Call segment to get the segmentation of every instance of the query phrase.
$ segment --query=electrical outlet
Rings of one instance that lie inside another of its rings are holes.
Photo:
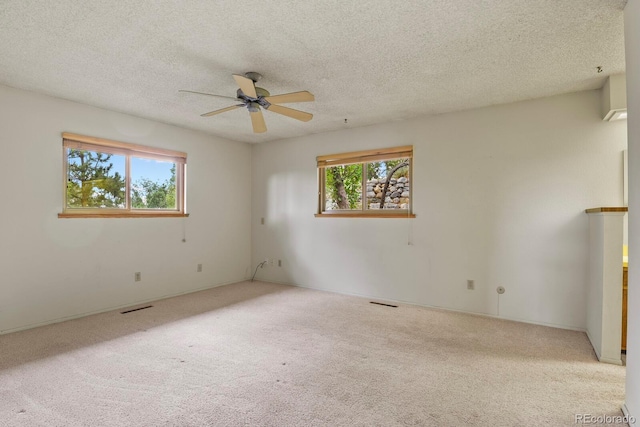
[[[197,272],[202,272],[202,264],[197,264]]]
[[[473,290],[475,289],[475,285],[474,280],[467,280],[467,290]]]
[[[282,267],[282,260],[279,259],[278,262],[278,267]]]
[[[137,282],[141,281],[141,272],[135,272],[134,275],[134,280]]]
[[[271,266],[275,266],[275,258],[274,260],[273,258],[269,260],[269,265]]]

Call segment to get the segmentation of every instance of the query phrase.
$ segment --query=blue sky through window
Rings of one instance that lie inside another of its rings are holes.
[[[131,157],[131,182],[135,183],[141,178],[145,178],[155,182],[163,183],[171,178],[171,169],[174,165],[174,163],[136,157]]]

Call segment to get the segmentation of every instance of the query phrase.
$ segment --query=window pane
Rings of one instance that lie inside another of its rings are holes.
[[[351,165],[345,165],[329,167],[325,168],[325,210],[362,210],[362,164],[353,164]]]
[[[137,157],[131,157],[130,163],[131,183],[131,205],[132,209],[177,209],[176,198],[176,163],[164,162],[156,160]]]
[[[409,159],[396,159],[367,163],[366,204],[367,209],[409,209],[410,203]],[[386,193],[385,191],[385,185],[388,178],[390,183],[386,186]],[[384,203],[381,207],[381,202],[384,198]]]
[[[67,149],[67,208],[125,208],[125,156],[75,149]]]

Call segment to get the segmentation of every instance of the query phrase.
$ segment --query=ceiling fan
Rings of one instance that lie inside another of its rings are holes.
[[[243,107],[246,107],[250,113],[251,120],[254,133],[263,133],[267,130],[261,107],[269,111],[274,112],[295,119],[306,122],[312,119],[313,115],[309,113],[279,105],[277,104],[286,103],[309,102],[315,100],[314,95],[307,91],[302,91],[271,96],[269,92],[265,89],[254,85],[263,77],[259,73],[253,72],[247,72],[244,76],[235,74],[233,76],[239,87],[236,98],[225,96],[186,90],[178,91],[235,100],[241,102],[239,104],[205,113],[200,116],[204,117],[208,117]]]

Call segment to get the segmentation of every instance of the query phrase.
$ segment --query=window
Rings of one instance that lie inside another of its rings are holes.
[[[188,216],[185,212],[186,153],[119,142],[67,133],[63,133],[64,183],[64,208],[59,217],[139,217]]]
[[[392,148],[318,156],[317,161],[319,183],[317,216],[323,216],[410,217],[414,217],[412,210],[412,192],[411,173],[413,153],[412,145]]]

